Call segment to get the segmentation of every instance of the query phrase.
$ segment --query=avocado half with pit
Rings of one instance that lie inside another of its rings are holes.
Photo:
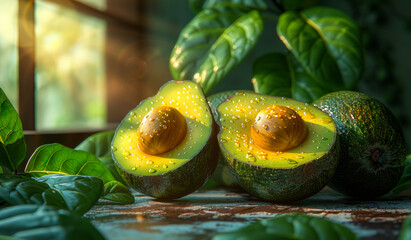
[[[332,176],[338,163],[339,148],[337,130],[332,118],[317,108],[306,103],[282,97],[267,96],[255,93],[238,93],[220,104],[217,108],[218,117],[216,121],[220,127],[218,138],[221,152],[230,169],[241,187],[251,194],[262,199],[275,202],[291,202],[307,198],[322,189],[328,182]]]
[[[145,100],[127,114],[117,128],[112,143],[112,156],[122,175],[131,187],[144,194],[161,199],[175,199],[186,195],[196,190],[203,185],[212,174],[216,167],[219,151],[216,136],[216,126],[211,112],[201,88],[195,83],[191,81],[171,81],[162,86],[156,95]]]
[[[379,101],[362,93],[353,91],[338,91],[326,95],[316,100],[313,104],[328,113],[334,120],[337,126],[341,148],[340,160],[335,174],[330,182],[330,187],[348,196],[365,199],[372,199],[383,195],[389,192],[397,183],[401,177],[406,163],[407,147],[400,125],[391,111]]]

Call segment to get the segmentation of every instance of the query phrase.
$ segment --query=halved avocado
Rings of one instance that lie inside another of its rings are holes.
[[[387,193],[394,187],[395,187],[401,176],[406,163],[407,148],[404,136],[400,125],[391,111],[384,105],[376,99],[359,92],[351,91],[338,91],[323,96],[314,102],[313,104],[329,114],[334,120],[337,126],[341,148],[340,160],[335,174],[330,182],[330,187],[348,196],[365,199],[372,199],[383,195]]]
[[[339,148],[337,130],[332,118],[317,108],[300,101],[279,97],[268,96],[254,93],[238,93],[220,104],[217,108],[218,116],[216,120],[220,127],[218,138],[221,152],[240,186],[251,194],[265,200],[276,202],[291,202],[303,199],[314,194],[323,188],[332,176],[338,163]]]
[[[196,190],[203,185],[212,174],[216,167],[219,151],[216,139],[216,126],[211,112],[201,88],[195,83],[191,81],[170,81],[163,86],[156,95],[143,101],[126,115],[116,130],[112,143],[112,156],[124,178],[133,188],[142,193],[160,199],[175,199],[186,195]]]

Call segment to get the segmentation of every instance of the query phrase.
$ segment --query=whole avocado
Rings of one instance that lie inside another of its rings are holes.
[[[329,114],[333,119],[337,126],[341,148],[340,159],[335,173],[329,184],[330,187],[348,196],[364,199],[373,199],[388,193],[398,182],[402,174],[405,164],[407,149],[403,133],[400,126],[392,112],[383,104],[379,101],[362,93],[353,91],[339,91],[325,95],[312,103]]]

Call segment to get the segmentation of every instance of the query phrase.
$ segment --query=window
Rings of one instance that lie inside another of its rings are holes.
[[[159,86],[171,79],[168,68],[168,57],[181,29],[192,16],[181,13],[189,12],[187,1],[178,1],[93,0],[2,0],[0,11],[3,22],[8,23],[0,26],[0,85],[21,115],[24,130],[46,131],[82,129],[105,129],[118,123],[126,113],[143,99],[155,94]],[[170,11],[171,7],[180,11]]]

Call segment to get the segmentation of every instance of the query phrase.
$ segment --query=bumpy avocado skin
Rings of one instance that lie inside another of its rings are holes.
[[[219,148],[216,140],[217,131],[216,125],[213,123],[213,129],[210,138],[202,150],[193,158],[178,168],[172,170],[161,175],[145,176],[137,176],[124,171],[120,166],[119,168],[123,178],[128,182],[131,187],[144,194],[160,199],[167,200],[176,199],[187,195],[195,191],[203,185],[212,175],[216,167],[219,154]]]
[[[219,185],[228,187],[233,188],[240,188],[240,185],[239,185],[226,164],[220,152],[218,159],[218,163],[215,171],[211,178],[216,181]],[[207,98],[209,106],[210,106],[214,119],[217,119],[217,114],[216,109],[219,104],[231,96],[241,92],[251,92],[246,90],[230,90],[228,91],[220,92],[212,95]]]
[[[341,91],[328,94],[315,101],[313,104],[329,114],[335,121],[340,139],[341,151],[339,163],[336,172],[329,185],[334,189],[349,196],[366,199],[372,199],[383,195],[387,193],[396,185],[400,178],[404,169],[407,151],[404,137],[400,126],[391,111],[379,101],[362,93],[351,91]]]

